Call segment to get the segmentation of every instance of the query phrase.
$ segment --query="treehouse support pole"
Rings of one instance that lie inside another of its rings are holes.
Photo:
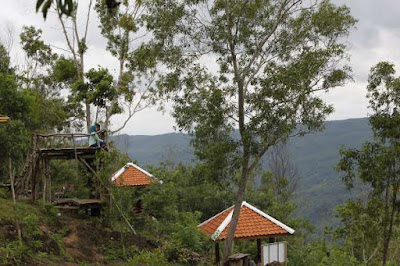
[[[261,243],[261,239],[257,239],[256,242],[257,240],[257,259],[256,263],[261,263],[261,258],[262,250]]]
[[[37,177],[40,166],[40,160],[37,160],[36,164],[35,162],[35,168],[32,174],[31,179],[31,191],[32,201],[35,201],[37,198],[37,185],[38,179]]]
[[[215,265],[220,265],[220,253],[219,242],[217,241],[215,241]]]
[[[47,184],[46,179],[46,166],[45,159],[43,159],[43,163],[44,173],[42,176],[42,180],[43,186],[42,197],[44,203],[46,200],[46,190],[47,192],[46,187]]]
[[[45,175],[44,186],[43,197],[44,201],[52,202],[51,201],[51,185],[50,166],[50,162],[49,158],[45,157],[44,160],[44,177]]]

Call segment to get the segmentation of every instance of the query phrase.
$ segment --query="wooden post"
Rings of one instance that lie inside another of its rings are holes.
[[[50,167],[50,161],[48,157],[45,157],[44,160],[44,183],[43,196],[43,200],[46,201],[51,202],[51,186]]]
[[[47,192],[46,185],[47,185],[46,178],[46,167],[47,163],[46,162],[46,158],[44,158],[43,161],[44,175],[42,176],[43,188],[42,194],[43,202],[47,201],[46,200],[46,190]]]
[[[52,200],[52,184],[50,172],[50,162],[49,160],[48,167],[48,179],[47,177],[48,186],[47,184],[48,190],[48,197],[47,195],[48,202],[51,202]]]
[[[35,200],[37,200],[39,199],[40,187],[40,177],[43,176],[43,162],[41,157],[39,157],[38,160],[38,166],[35,179],[35,196],[34,194]]]
[[[37,174],[39,166],[39,161],[35,162],[34,169],[31,178],[31,191],[32,201],[35,201],[36,199],[36,188],[37,178]]]
[[[257,240],[257,259],[256,263],[259,264],[257,263],[261,263],[261,258],[262,250],[261,243],[261,239],[257,239],[256,242]]]
[[[215,263],[216,265],[220,265],[220,253],[219,242],[217,241],[215,241]]]

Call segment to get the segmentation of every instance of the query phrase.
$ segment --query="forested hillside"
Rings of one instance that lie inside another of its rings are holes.
[[[358,195],[359,191],[347,191],[338,173],[334,169],[340,158],[338,150],[343,146],[351,148],[359,148],[363,142],[372,139],[372,132],[367,118],[352,119],[326,122],[324,131],[291,139],[288,144],[290,159],[298,170],[299,179],[296,196],[298,207],[296,214],[301,217],[309,220],[321,230],[326,225],[332,225],[335,207],[343,202],[354,193]],[[120,151],[128,153],[130,157],[143,165],[158,165],[163,162],[193,164],[195,157],[193,153],[193,149],[190,145],[190,136],[182,133],[171,133],[151,136],[137,135],[121,135],[113,139]],[[268,169],[268,155],[265,155],[262,168]]]
[[[349,7],[334,0],[284,0],[280,1],[216,0],[211,1],[153,0],[37,0],[33,1],[11,1],[0,10],[0,22],[8,14],[13,21],[4,33],[0,30],[0,265],[237,265],[237,258],[247,254],[250,265],[323,266],[400,265],[400,82],[395,65],[386,61],[372,62],[355,53],[356,61],[368,62],[363,68],[353,64],[347,38],[357,26],[359,17],[353,16]],[[168,132],[172,127],[181,132],[152,136],[128,136],[120,133],[150,132]],[[327,118],[367,116],[367,109],[369,118],[327,122]],[[171,119],[162,118],[158,112],[170,111]],[[28,16],[29,10],[37,16]]]

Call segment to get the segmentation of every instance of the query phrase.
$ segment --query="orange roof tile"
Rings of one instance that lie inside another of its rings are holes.
[[[155,177],[136,165],[132,163],[129,163],[126,165],[118,171],[117,172],[112,178],[112,182],[117,186],[146,186],[157,182],[156,178]]]
[[[234,237],[235,239],[246,238],[254,238],[271,236],[293,234],[294,230],[256,208],[246,202],[243,202],[241,208],[239,219]],[[231,221],[233,210],[233,206],[232,206],[201,224],[198,226],[200,231],[209,236],[215,240],[224,240],[227,236]]]

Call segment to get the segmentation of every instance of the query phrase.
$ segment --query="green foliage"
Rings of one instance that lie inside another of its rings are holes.
[[[107,102],[113,101],[117,95],[117,91],[113,85],[114,79],[113,81],[113,76],[109,73],[107,69],[101,68],[97,70],[91,68],[86,74],[88,81],[88,89],[85,93],[88,101],[96,106],[105,107]]]
[[[283,221],[287,219],[294,210],[295,210],[296,206],[293,200],[293,195],[283,195],[289,192],[285,189],[287,189],[288,183],[288,179],[283,177],[278,180],[277,181],[272,173],[267,171],[262,174],[259,186],[248,190],[247,197],[248,201],[255,205],[258,208],[272,214],[276,219]]]
[[[59,211],[58,210],[52,203],[46,202],[43,204],[44,214],[50,219],[55,218],[57,215]]]
[[[77,71],[75,63],[72,59],[64,57],[65,56],[60,56],[56,62],[54,67],[53,70],[54,79],[58,82],[63,82],[70,83],[74,82],[78,79],[77,76]]]
[[[56,8],[60,10],[61,14],[65,14],[66,16],[70,16],[72,13],[74,9],[74,4],[73,0],[37,0],[36,3],[36,12],[41,11],[43,15],[44,19],[46,19],[47,15],[48,12],[53,3],[54,2],[55,2]]]
[[[397,111],[400,107],[398,99],[400,78],[393,77],[395,73],[393,64],[382,62],[371,69],[367,88],[370,107],[374,112],[370,119],[371,126],[375,136],[374,141],[365,143],[361,149],[341,149],[340,153],[342,157],[336,168],[344,172],[343,179],[349,189],[353,187],[357,178],[371,188],[366,206],[360,203],[350,202],[339,209],[339,216],[345,224],[341,230],[354,232],[344,238],[351,242],[356,242],[352,246],[360,244],[358,248],[362,250],[362,260],[367,263],[375,254],[378,249],[382,249],[382,265],[386,265],[389,258],[391,240],[398,236],[397,227],[399,226],[400,210],[398,203],[400,184],[400,176],[397,169],[400,149],[400,138],[399,129],[400,113]],[[366,251],[372,255],[365,255]],[[380,219],[375,219],[377,214]]]
[[[327,1],[318,1],[314,4],[303,5],[301,1],[222,1],[217,0],[204,7],[202,1],[188,1],[181,6],[182,1],[168,1],[168,6],[172,7],[171,24],[154,25],[167,31],[158,37],[163,44],[171,40],[171,45],[179,49],[182,60],[165,60],[174,67],[157,84],[161,91],[174,100],[174,110],[173,115],[179,128],[193,134],[196,153],[207,158],[208,165],[216,167],[216,173],[221,173],[221,165],[227,168],[231,178],[236,171],[240,171],[237,196],[233,219],[224,250],[226,260],[230,249],[234,231],[249,178],[261,159],[271,146],[287,139],[292,134],[303,135],[311,131],[322,130],[324,118],[333,111],[333,107],[325,103],[315,92],[324,91],[343,84],[350,78],[350,68],[343,64],[336,64],[346,58],[345,45],[340,39],[347,36],[356,21],[345,6],[338,7]],[[205,54],[210,54],[217,64],[217,71],[202,62]],[[155,14],[160,16],[166,13],[154,6]],[[220,174],[216,176],[222,180],[228,175]],[[235,127],[239,129],[239,138],[234,133]],[[191,54],[190,59],[186,61],[185,56]]]
[[[201,213],[200,219],[204,220],[209,218],[225,208],[231,206],[232,198],[229,183],[221,184],[208,180],[205,174],[207,172],[206,165],[198,165],[194,167],[179,165],[174,169],[168,170],[167,165],[163,165],[159,168],[153,169],[150,171],[158,178],[163,181],[163,186],[152,186],[148,188],[144,200],[146,207],[152,210],[152,213],[156,218],[161,217],[167,218],[177,212],[185,211],[194,213],[197,211]]]
[[[42,33],[42,29],[37,29],[32,26],[24,26],[20,35],[21,42],[22,48],[26,53],[27,57],[33,59],[41,65],[47,65],[52,64],[52,61],[56,59],[57,55],[53,54],[50,45],[45,44],[41,38]]]
[[[10,198],[10,194],[7,190],[6,188],[0,188],[0,198],[3,199],[8,199]]]
[[[36,245],[34,238],[43,234],[43,232],[39,229],[38,224],[39,226],[39,217],[36,215],[31,213],[24,217],[22,221],[24,225],[24,237],[25,237],[33,242],[32,244]],[[35,248],[39,248],[41,246],[39,246]]]
[[[381,62],[372,68],[368,80],[367,91],[368,89],[367,98],[369,99],[370,107],[375,113],[370,118],[371,127],[372,127],[377,137],[384,139],[388,141],[400,139],[400,133],[399,128],[400,116],[399,103],[398,98],[400,94],[400,77],[395,77],[395,72],[394,65],[388,62]]]
[[[0,256],[0,263],[5,264],[10,264],[14,263],[17,264],[21,264],[25,262],[24,258],[30,254],[31,252],[30,248],[27,246],[22,244],[22,245],[17,241],[13,241],[8,243],[5,247],[1,246],[0,249],[0,254],[2,254],[2,256]]]
[[[354,252],[353,256],[360,261],[379,263],[378,262],[376,254],[380,247],[380,240],[382,237],[382,232],[380,226],[380,219],[375,219],[382,216],[383,205],[381,201],[376,199],[372,199],[364,205],[361,201],[349,201],[344,205],[338,207],[337,211],[343,225],[337,229],[336,234],[341,238],[345,239],[345,247]],[[372,219],[371,217],[376,217]]]
[[[320,266],[324,265],[337,266],[345,265],[352,266],[358,266],[363,265],[347,252],[340,247],[334,246],[328,247],[325,241],[318,241],[311,243],[307,244],[300,248],[293,248],[289,246],[288,254],[289,258],[289,265],[299,266],[316,265]]]
[[[149,251],[143,251],[129,260],[128,265],[144,265],[148,266],[155,265],[174,265],[173,263],[169,263],[164,254],[161,250],[156,250],[151,252]]]

